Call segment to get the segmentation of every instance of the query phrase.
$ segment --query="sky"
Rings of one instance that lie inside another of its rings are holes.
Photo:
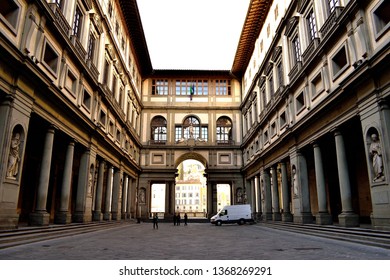
[[[137,0],[139,10],[153,69],[180,69],[203,70],[231,70],[250,0]]]

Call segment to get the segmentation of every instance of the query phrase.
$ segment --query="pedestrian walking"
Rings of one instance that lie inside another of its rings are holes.
[[[158,216],[156,212],[153,217],[153,229],[158,229]]]
[[[186,212],[184,215],[184,225],[187,226],[188,216]]]
[[[179,212],[176,217],[176,223],[179,227],[180,225],[180,223],[181,217]]]

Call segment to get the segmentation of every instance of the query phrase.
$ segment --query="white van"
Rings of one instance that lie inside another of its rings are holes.
[[[239,205],[228,205],[223,207],[217,214],[212,217],[211,216],[210,222],[215,225],[218,226],[222,225],[224,223],[239,223],[237,224],[242,225],[248,222],[254,222],[252,215],[251,206],[248,204],[241,204]]]

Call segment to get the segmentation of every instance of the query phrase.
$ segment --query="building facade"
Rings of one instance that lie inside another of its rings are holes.
[[[207,217],[217,211],[217,184],[230,185],[231,204],[250,203],[258,219],[300,223],[337,224],[350,227],[369,222],[375,228],[390,228],[390,172],[389,43],[389,4],[383,0],[275,1],[251,0],[231,70],[154,70],[151,63],[136,0],[4,0],[0,9],[0,228],[13,228],[26,224],[32,225],[126,219],[138,217],[146,218],[150,216],[152,184],[165,184],[165,218],[170,218],[175,211],[175,182],[178,167],[185,159],[195,159],[204,165],[207,182]]]

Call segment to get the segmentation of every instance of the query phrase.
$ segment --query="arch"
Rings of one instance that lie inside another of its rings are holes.
[[[161,116],[156,116],[152,118],[150,127],[151,129],[151,142],[156,143],[165,143],[167,140],[167,122],[165,118]]]
[[[230,118],[226,116],[222,116],[218,118],[216,124],[216,137],[217,143],[229,143],[232,139],[232,129],[233,127],[232,122]]]
[[[191,152],[184,154],[180,156],[180,157],[176,159],[175,164],[175,168],[177,168],[179,164],[185,160],[190,159],[196,160],[202,163],[205,167],[207,170],[207,160],[201,155],[197,153]]]

